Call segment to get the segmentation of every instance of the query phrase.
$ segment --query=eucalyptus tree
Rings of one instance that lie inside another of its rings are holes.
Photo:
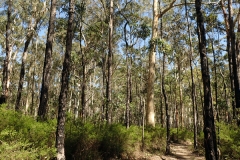
[[[158,32],[159,18],[161,18],[167,11],[173,7],[173,4],[177,1],[175,0],[171,1],[167,7],[162,10],[159,15],[159,9],[158,2],[157,0],[153,0],[153,6],[152,11],[153,11],[152,30],[152,35],[150,43],[149,58],[149,68],[147,88],[147,101],[146,106],[147,104],[146,114],[146,118],[147,124],[152,125],[150,126],[155,126],[155,120],[154,93],[154,89],[155,71],[155,59],[156,41],[158,37]]]
[[[185,100],[187,96],[186,92],[184,92],[184,87],[182,86],[188,86],[188,84],[185,84],[184,80],[187,75],[186,76],[186,71],[188,68],[188,57],[186,49],[182,50],[182,46],[188,46],[187,42],[185,42],[186,38],[187,31],[186,30],[186,24],[185,19],[180,18],[184,15],[180,12],[182,12],[182,8],[178,8],[174,9],[174,11],[171,10],[172,15],[165,15],[163,19],[167,19],[167,21],[171,21],[173,22],[169,24],[165,24],[164,31],[165,32],[167,32],[162,36],[167,37],[168,43],[174,44],[172,48],[173,48],[173,52],[169,55],[170,57],[169,59],[173,66],[171,70],[173,76],[171,84],[171,91],[174,93],[170,93],[169,97],[169,101],[171,108],[172,111],[174,112],[172,117],[176,128],[185,126],[184,125],[185,118],[188,113],[189,112],[184,112],[184,109],[188,108],[188,104]],[[179,32],[183,34],[178,34]]]
[[[219,93],[222,91],[219,88],[219,79],[218,72],[219,68],[218,66],[220,62],[219,61],[220,53],[220,49],[219,44],[221,43],[220,40],[219,36],[220,32],[219,28],[223,28],[222,24],[218,18],[218,14],[214,14],[219,11],[220,7],[218,6],[214,8],[211,7],[211,6],[207,8],[209,10],[207,15],[206,16],[206,21],[208,24],[208,26],[206,28],[206,34],[208,37],[207,43],[209,44],[208,53],[212,53],[213,57],[212,61],[210,61],[209,66],[212,67],[213,87],[213,93],[215,93],[213,97],[213,103],[215,107],[215,113],[217,122],[221,121],[220,120],[219,115],[220,117],[219,111],[220,113],[219,106],[219,101],[221,98]],[[220,131],[219,127],[217,127],[218,133],[218,145],[220,141],[219,135],[219,131]]]
[[[15,89],[11,89],[13,88],[11,84],[14,80],[13,75],[14,61],[16,60],[17,54],[21,48],[21,47],[23,40],[22,33],[21,35],[22,29],[22,22],[20,18],[19,17],[19,13],[21,10],[18,5],[21,1],[14,1],[14,3],[11,1],[1,2],[1,7],[6,7],[7,9],[6,10],[2,8],[1,13],[0,20],[0,24],[1,32],[0,30],[1,38],[0,42],[1,46],[1,51],[6,54],[2,60],[3,61],[2,68],[2,72],[1,99],[2,103],[4,102],[11,103]]]
[[[147,103],[146,118],[147,124],[154,126],[155,126],[155,121],[154,102],[154,88],[155,70],[155,53],[156,45],[154,42],[158,36],[158,15],[158,2],[157,0],[153,0],[153,13],[152,28],[151,47],[151,49],[149,53],[149,73],[148,78],[147,97]]]
[[[109,112],[110,106],[111,108],[112,98],[112,73],[113,67],[112,69],[113,55],[113,18],[114,14],[113,7],[113,0],[110,0],[109,3],[109,25],[108,32],[109,30],[108,37],[108,50],[107,67],[107,73],[106,90],[106,100],[105,117],[107,123],[111,122],[110,121]]]
[[[77,10],[79,15],[76,17],[79,17],[79,35],[79,40],[81,60],[82,71],[81,76],[82,74],[81,92],[81,107],[82,105],[81,112],[81,116],[83,120],[85,119],[86,115],[85,116],[86,104],[86,91],[87,87],[86,76],[86,58],[87,60],[85,53],[85,49],[84,51],[82,46],[83,32],[83,17],[84,15],[86,2],[84,1],[83,1],[78,5]],[[85,43],[85,48],[89,47],[88,46],[88,44],[86,41]]]
[[[67,98],[69,86],[69,79],[71,68],[71,58],[72,46],[73,34],[74,18],[75,6],[75,2],[74,0],[70,0],[69,3],[69,10],[68,14],[69,14],[68,20],[68,24],[66,38],[66,48],[64,60],[63,65],[62,74],[61,85],[61,89],[59,97],[58,112],[58,113],[56,136],[57,160],[65,160],[65,151],[64,147],[65,133],[65,128],[64,130],[65,125],[65,121],[66,115],[65,116],[66,108]]]
[[[228,3],[227,2],[228,14],[227,11],[226,6],[224,1],[222,0],[220,2],[220,6],[221,6],[224,18],[226,34],[227,36],[227,47],[228,59],[230,80],[231,88],[232,102],[233,118],[236,118],[236,107],[239,107],[240,103],[239,102],[239,87],[237,71],[237,66],[235,48],[236,47],[235,38],[234,28],[236,20],[232,19],[234,18],[233,15],[232,2],[231,0],[227,1]]]
[[[233,66],[233,74],[234,84],[235,98],[236,108],[240,108],[240,91],[238,79],[237,69],[237,65],[236,42],[234,27],[235,25],[233,19],[233,17],[232,0],[228,0],[228,12],[229,30],[229,35],[231,42],[231,57]],[[240,14],[239,12],[238,14]]]
[[[202,1],[200,0],[195,0],[195,4],[197,19],[197,30],[199,42],[199,50],[201,62],[201,66],[202,78],[204,90],[204,138],[205,154],[205,158],[208,160],[217,160],[218,158],[217,149],[216,136],[214,120],[211,91],[210,80],[209,70],[207,53],[206,50],[206,40],[204,23],[202,9],[201,11]]]
[[[81,89],[80,90],[80,95],[81,105],[80,114],[83,119],[85,119],[96,110],[98,110],[98,104],[93,107],[93,102],[98,100],[103,101],[102,103],[103,107],[102,111],[103,113],[105,109],[106,97],[106,85],[105,81],[107,76],[106,73],[106,68],[107,62],[106,58],[107,40],[108,33],[107,26],[108,19],[107,17],[108,13],[104,13],[105,3],[102,4],[103,8],[98,6],[100,2],[98,3],[86,0],[76,4],[76,11],[77,13],[76,18],[78,22],[76,28],[77,28],[76,37],[78,44],[77,56],[76,60],[74,64],[74,68],[75,74],[81,78],[80,82],[76,81],[79,85]],[[93,96],[94,94],[98,94],[94,89],[94,85],[100,85],[102,93],[102,97],[100,98]],[[102,84],[94,84],[98,82],[94,82],[97,78],[101,77],[103,82]],[[98,70],[100,66],[103,74],[96,73]],[[93,16],[89,16],[88,12],[94,12]]]
[[[28,26],[26,33],[26,40],[24,46],[24,50],[22,56],[22,61],[21,65],[19,82],[18,86],[17,97],[15,105],[15,110],[19,110],[20,108],[20,101],[21,101],[23,85],[25,73],[25,69],[28,47],[34,35],[36,34],[38,27],[40,27],[40,23],[44,17],[47,9],[46,7],[46,3],[41,3],[37,1],[31,1],[31,3],[28,3],[28,1],[25,5],[22,1],[23,12],[24,11],[30,12],[28,13],[31,14],[31,18],[30,16],[27,21]],[[26,16],[27,13],[24,13],[23,16]]]
[[[134,72],[137,71],[135,68],[136,64],[136,60],[135,58],[138,51],[138,49],[136,49],[136,45],[142,42],[141,40],[145,40],[150,34],[150,31],[148,27],[147,21],[144,17],[140,15],[140,10],[143,6],[142,7],[141,3],[137,3],[132,1],[125,1],[124,3],[120,4],[118,10],[116,14],[118,18],[116,19],[117,23],[120,23],[116,27],[120,28],[120,33],[118,34],[122,34],[123,44],[124,50],[126,57],[126,98],[125,121],[126,127],[129,128],[130,119],[134,119],[137,117],[130,117],[130,113],[134,114],[137,113],[133,110],[135,109],[129,109],[134,105],[130,105],[136,102],[133,97],[134,97],[135,92],[133,91],[134,85],[133,79],[137,76],[138,72]],[[125,66],[120,66],[123,67]]]
[[[238,22],[237,20],[238,24],[237,34],[238,36],[237,37],[236,46],[236,50],[237,60],[238,74],[238,80],[240,84],[240,35],[239,37],[240,33],[240,15],[238,18]]]
[[[192,37],[190,27],[189,19],[189,15],[187,7],[186,0],[185,1],[185,13],[187,21],[188,36],[189,46],[190,50],[189,48],[190,53],[189,58],[190,56],[189,60],[189,64],[191,72],[191,90],[192,88],[191,92],[192,106],[193,110],[194,126],[194,149],[197,149],[198,145],[197,140],[197,130],[198,132],[197,123],[198,119],[197,118],[197,111],[196,100],[195,85],[193,71],[192,63],[193,59],[193,52]]]
[[[40,96],[40,101],[39,105],[38,114],[39,118],[44,119],[46,119],[46,115],[48,106],[48,98],[49,86],[51,69],[52,57],[52,48],[54,35],[55,25],[56,13],[56,9],[57,1],[55,0],[51,0],[51,4],[50,13],[49,23],[47,37],[45,53],[45,57],[43,69],[42,84]]]
[[[170,148],[170,120],[169,107],[168,98],[166,93],[165,84],[165,68],[166,62],[165,64],[166,58],[166,54],[163,50],[163,56],[162,71],[162,91],[164,99],[165,105],[166,122],[167,133],[166,140],[166,149],[165,154],[169,154],[171,153]]]
[[[2,88],[2,92],[3,92],[1,96],[1,103],[3,103],[7,102],[7,98],[9,93],[10,75],[10,61],[12,53],[12,44],[13,42],[11,41],[12,25],[12,0],[8,0],[7,3],[8,3],[7,16],[6,33],[6,56],[4,61],[3,70],[3,75]]]

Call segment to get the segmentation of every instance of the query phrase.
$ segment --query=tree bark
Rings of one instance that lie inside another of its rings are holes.
[[[208,65],[208,59],[206,49],[206,41],[204,24],[203,17],[201,9],[201,5],[202,1],[200,0],[195,0],[195,4],[197,17],[197,30],[199,42],[199,50],[201,62],[201,68],[202,76],[204,91],[204,136],[205,156],[206,160],[217,160],[218,158],[217,149],[216,136],[214,120],[211,91],[210,80],[209,70]]]
[[[2,88],[3,92],[0,99],[0,104],[5,102],[6,104],[9,93],[10,75],[10,67],[11,67],[10,63],[12,52],[12,45],[11,38],[12,30],[11,32],[12,18],[12,0],[8,0],[7,20],[6,29],[6,56],[4,61],[3,72],[3,77]]]
[[[217,80],[218,82],[217,75],[217,69],[216,62],[216,58],[213,41],[212,39],[211,45],[213,54],[214,68],[214,77],[215,75],[214,81],[215,97],[215,102],[216,106],[215,104],[216,116],[217,122],[219,122],[219,116],[218,101],[218,85]],[[220,129],[221,128],[217,127],[217,133],[218,131],[217,135],[218,133],[217,140],[218,145],[220,141],[220,135],[219,137]]]
[[[193,55],[192,38],[190,29],[190,25],[188,17],[189,16],[188,14],[187,7],[186,2],[187,4],[186,0],[185,1],[185,9],[187,21],[188,35],[190,49],[189,64],[191,72],[191,90],[192,88],[191,92],[192,106],[193,111],[194,127],[194,149],[197,149],[198,148],[197,141],[198,143],[197,138],[197,133],[198,129],[197,124],[198,119],[197,118],[197,113],[196,98],[195,87],[193,71],[192,63],[193,59]]]
[[[46,47],[45,51],[45,55],[43,71],[42,84],[40,96],[40,101],[38,113],[39,118],[42,120],[46,119],[46,117],[48,106],[48,95],[50,78],[50,74],[52,66],[51,67],[52,59],[52,49],[54,34],[55,25],[56,13],[56,0],[51,0],[51,6],[49,23],[47,37]]]
[[[128,24],[129,23],[127,19],[124,19],[127,21],[124,26],[124,36],[126,47],[125,45],[126,49],[126,58],[127,72],[126,81],[127,79],[126,84],[127,84],[126,87],[127,96],[126,97],[126,107],[125,120],[126,128],[129,128],[129,122],[130,114],[129,116],[130,110],[130,68],[128,48],[129,48],[128,43],[127,37],[126,33],[127,35],[127,30],[126,28]]]
[[[110,0],[109,11],[109,38],[108,49],[109,49],[108,53],[107,70],[108,68],[107,78],[106,95],[106,103],[105,114],[105,118],[107,123],[110,123],[109,109],[110,109],[112,101],[112,70],[113,52],[112,53],[113,47],[113,0]]]
[[[166,120],[167,135],[166,140],[166,149],[165,154],[167,155],[171,153],[170,150],[170,116],[169,112],[168,101],[165,89],[165,79],[164,81],[165,77],[165,59],[166,61],[165,57],[166,55],[167,54],[163,53],[163,62],[162,66],[163,64],[162,75],[162,91],[165,103]]]
[[[152,31],[151,44],[149,55],[149,67],[147,92],[146,117],[146,121],[148,125],[155,126],[155,119],[154,102],[154,89],[155,71],[155,61],[156,47],[155,40],[157,39],[158,33],[157,35],[158,27],[158,2],[157,0],[153,0],[153,12]]]
[[[237,33],[238,37],[237,35],[236,49],[237,61],[237,67],[238,71],[237,69],[238,73],[238,81],[240,84],[240,15],[238,18],[238,26]],[[239,9],[239,15],[240,13],[240,7]]]
[[[74,12],[74,8],[75,2],[74,0],[70,0],[69,3],[69,15],[67,32],[66,39],[66,49],[62,72],[61,89],[59,97],[58,116],[57,124],[56,137],[57,158],[59,160],[65,160],[65,153],[64,146],[65,132],[64,134],[65,128],[65,116],[67,103],[67,99],[69,84],[70,73],[71,61],[72,42],[73,36],[73,32]]]
[[[225,9],[223,0],[221,0],[221,7],[223,12],[225,24],[226,31],[227,37],[227,50],[228,54],[229,68],[230,77],[231,91],[231,95],[232,99],[231,101],[233,114],[233,118],[235,118],[236,114],[236,104],[234,100],[234,94],[233,94],[235,89],[234,88],[234,82],[233,65],[232,58],[231,45],[230,28],[229,20],[228,19],[226,9]]]
[[[83,15],[81,13],[79,30],[80,34],[80,44],[79,42],[80,46],[81,61],[82,65],[82,74],[81,72],[82,77],[81,92],[81,119],[82,117],[83,121],[85,121],[86,115],[85,116],[86,112],[85,114],[86,106],[86,87],[87,89],[86,80],[86,61],[85,54],[83,50],[82,43],[82,19]]]
[[[21,67],[19,80],[18,85],[17,98],[15,106],[15,110],[18,111],[20,110],[20,104],[22,96],[23,84],[24,79],[25,75],[25,64],[27,57],[27,53],[28,47],[32,39],[34,32],[35,30],[36,32],[38,21],[36,21],[34,25],[33,30],[30,30],[27,36],[27,40],[26,40],[23,53],[22,58],[22,62]],[[29,28],[33,28],[31,26],[31,24]]]
[[[231,50],[233,69],[234,88],[235,94],[235,98],[236,108],[240,108],[240,94],[238,79],[237,68],[237,64],[236,47],[235,49],[236,45],[236,41],[234,29],[234,24],[232,14],[232,0],[228,0],[228,5],[229,15],[228,19],[229,23],[229,34],[231,35],[229,35],[231,39]]]

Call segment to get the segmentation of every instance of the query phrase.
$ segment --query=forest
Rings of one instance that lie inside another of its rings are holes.
[[[240,159],[240,33],[240,0],[234,0],[86,0],[1,0],[0,5],[0,108],[0,159],[29,160],[42,159],[71,160],[83,160],[144,159],[149,160],[172,159],[204,159],[208,160],[233,159]],[[184,156],[175,148],[184,146],[188,152]]]

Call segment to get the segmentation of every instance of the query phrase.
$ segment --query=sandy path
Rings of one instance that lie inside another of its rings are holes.
[[[171,153],[173,154],[166,156],[161,156],[161,159],[166,160],[204,160],[206,159],[202,156],[199,156],[193,153],[192,154],[191,145],[189,144],[182,144],[174,143],[170,145],[171,149]],[[150,160],[154,160],[154,159],[150,158],[152,159]],[[158,160],[156,158],[155,160]]]
[[[192,152],[192,144],[190,143],[184,142],[186,143],[172,143],[170,146],[171,150],[171,154],[169,155],[159,155],[147,153],[139,152],[135,152],[134,157],[136,157],[132,159],[137,160],[205,160],[204,156],[200,156],[195,153]],[[128,159],[127,157],[126,159]]]

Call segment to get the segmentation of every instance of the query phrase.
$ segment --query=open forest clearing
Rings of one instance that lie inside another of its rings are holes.
[[[212,160],[227,159],[231,160],[240,159],[240,35],[240,0],[233,0],[105,0],[6,0],[0,2],[0,116],[0,159],[55,159],[60,160],[71,159],[75,160],[112,159],[201,159]]]

